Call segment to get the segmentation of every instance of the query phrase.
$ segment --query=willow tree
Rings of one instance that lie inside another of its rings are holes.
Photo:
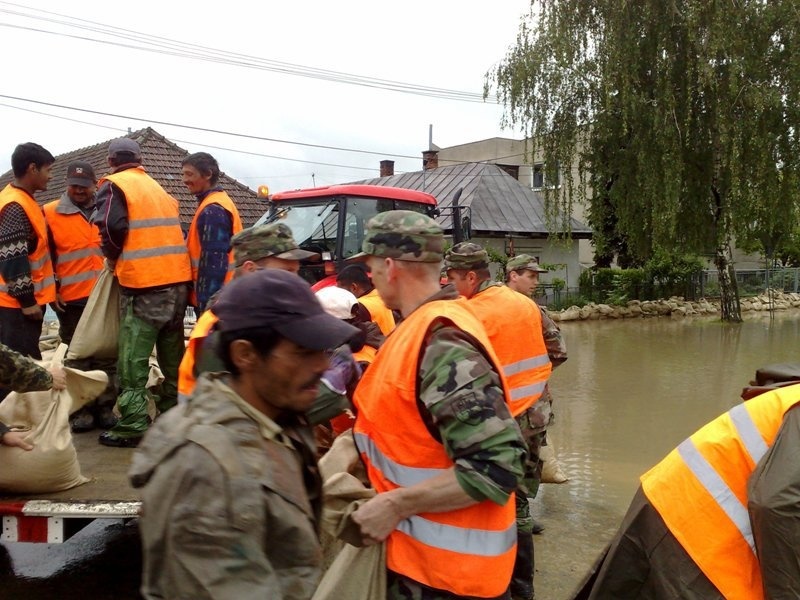
[[[794,219],[798,185],[798,89],[800,85],[800,9],[791,1],[740,0],[538,0],[522,22],[516,42],[495,70],[487,74],[487,93],[494,85],[505,108],[505,123],[523,127],[529,138],[531,156],[544,156],[546,170],[576,164],[578,169],[561,168],[561,186],[545,192],[545,203],[553,226],[564,227],[574,201],[587,204],[598,250],[622,239],[629,250],[644,260],[656,249],[712,255],[719,275],[723,320],[740,321],[741,315],[731,250],[734,239],[762,239],[773,234],[760,229],[775,226],[775,217]]]

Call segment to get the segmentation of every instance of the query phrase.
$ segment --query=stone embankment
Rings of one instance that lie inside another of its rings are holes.
[[[614,305],[590,303],[582,307],[573,306],[559,311],[547,311],[554,321],[569,321],[674,316],[681,317],[715,315],[720,314],[720,305],[718,301],[702,299],[698,301],[686,301],[681,297],[672,297],[666,300],[646,301],[632,300],[623,305]],[[758,296],[740,299],[742,313],[800,308],[800,293],[785,293],[776,291],[769,294],[765,293]]]

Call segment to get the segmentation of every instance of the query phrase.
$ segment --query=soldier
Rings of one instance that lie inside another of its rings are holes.
[[[157,410],[164,412],[177,402],[178,369],[184,350],[184,319],[191,276],[190,261],[180,225],[178,203],[141,166],[141,151],[138,143],[129,138],[119,138],[109,142],[108,163],[114,172],[100,180],[95,220],[100,230],[103,252],[120,283],[120,323],[118,372],[121,392],[116,401],[121,415],[120,420],[114,427],[100,435],[99,442],[107,446],[135,447],[149,426],[148,403],[151,394],[146,387],[150,370],[149,359],[155,345],[159,364],[165,378],[155,402]]]
[[[244,230],[231,237],[231,250],[234,268],[233,277],[238,278],[265,268],[272,268],[297,273],[301,260],[317,258],[319,254],[300,249],[288,226],[282,223],[274,223],[252,227]],[[204,341],[209,335],[217,319],[212,310],[214,298],[209,301],[207,309],[197,321],[190,335],[190,339],[180,365],[178,389],[180,399],[185,400],[193,391],[197,374],[205,371],[220,370],[220,364],[214,352],[203,352]]]
[[[533,574],[534,568],[533,525],[528,498],[530,489],[537,490],[542,472],[539,451],[544,434],[539,426],[540,411],[537,407],[551,372],[551,367],[542,333],[541,312],[533,301],[491,279],[488,254],[480,245],[470,242],[463,242],[451,247],[445,258],[445,267],[448,280],[464,298],[469,300],[468,304],[484,326],[494,349],[502,365],[510,390],[510,408],[528,445],[528,459],[525,464],[525,475],[516,493],[517,553],[511,585],[512,599],[532,600],[534,595]]]
[[[404,319],[387,340],[356,389],[354,401],[358,414],[354,430],[356,443],[377,495],[362,505],[351,517],[360,528],[365,545],[387,541],[386,554],[388,599],[507,598],[515,555],[516,537],[513,493],[522,474],[526,446],[506,402],[499,364],[481,324],[458,297],[453,286],[439,287],[444,244],[443,230],[431,218],[412,211],[388,211],[369,221],[363,247],[375,286],[388,307],[400,311]]]
[[[60,323],[59,336],[63,343],[70,344],[93,287],[103,267],[103,257],[99,229],[89,219],[95,208],[96,179],[92,165],[82,161],[73,161],[67,165],[66,188],[60,199],[46,204],[43,208],[48,229],[50,251],[56,277],[57,300],[51,305]],[[72,432],[86,432],[97,426],[104,429],[111,428],[117,422],[112,410],[116,400],[116,387],[113,382],[116,374],[115,361],[100,361],[92,358],[80,361],[71,361],[67,365],[84,370],[101,369],[109,374],[109,387],[99,398],[70,416]]]
[[[25,143],[17,146],[12,155],[13,181],[0,192],[0,342],[21,353],[41,360],[39,345],[44,312],[47,304],[56,300],[55,280],[48,245],[45,219],[34,197],[34,192],[46,190],[51,176],[51,167],[55,160],[51,153],[36,143]],[[7,389],[0,389],[0,397],[5,396]]]
[[[218,184],[220,173],[219,165],[213,156],[205,152],[199,152],[190,155],[182,161],[182,178],[189,191],[197,197],[198,205],[188,233],[187,242],[192,268],[192,290],[190,296],[190,304],[194,306],[198,316],[203,312],[210,297],[232,278],[233,273],[229,266],[234,262],[230,249],[232,236],[243,229],[237,208],[229,196]]]
[[[506,283],[508,287],[528,297],[532,297],[539,282],[539,274],[547,271],[541,268],[534,258],[526,254],[522,254],[507,261],[506,268]],[[536,306],[540,311],[543,337],[553,370],[568,359],[565,342],[558,326],[536,302]],[[536,409],[531,416],[531,424],[538,433],[539,447],[548,445],[546,431],[553,420],[552,406],[553,400],[548,383],[543,392],[540,401],[536,403]],[[534,520],[534,533],[540,533],[545,528]],[[537,482],[541,480],[542,463],[538,458],[537,452],[538,472]],[[529,491],[535,498],[538,488],[538,482]]]
[[[66,375],[61,367],[53,366],[49,371],[40,366],[30,359],[0,343],[0,379],[12,389],[18,392],[44,391],[49,389],[58,390],[66,389]],[[34,447],[24,440],[30,432],[13,432],[4,424],[0,421],[0,444],[8,446],[16,446],[30,451]]]
[[[266,598],[304,600],[311,598],[319,578],[322,555],[317,536],[321,505],[321,488],[310,430],[301,415],[313,404],[321,377],[328,364],[328,350],[346,342],[357,330],[341,320],[325,313],[306,282],[292,273],[269,268],[226,284],[213,308],[219,319],[221,356],[227,372],[201,375],[190,401],[180,405],[155,422],[135,456],[130,474],[134,487],[142,487],[143,510],[140,521],[144,560],[141,592],[144,598]]]

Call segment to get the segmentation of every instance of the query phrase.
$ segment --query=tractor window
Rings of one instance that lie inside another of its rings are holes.
[[[395,201],[395,208],[398,210],[406,210],[418,212],[430,216],[434,207],[431,205],[414,202],[403,201],[397,200],[399,201]]]
[[[379,213],[392,209],[391,201],[379,200],[372,198],[362,198],[350,197],[347,202],[347,207],[342,248],[342,258],[347,258],[360,252],[363,240],[367,222]]]

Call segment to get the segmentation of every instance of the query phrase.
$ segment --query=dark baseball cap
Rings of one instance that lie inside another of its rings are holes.
[[[139,144],[131,138],[124,137],[122,138],[118,138],[113,140],[109,143],[108,156],[113,158],[119,153],[130,153],[137,157],[141,157],[141,150]]]
[[[96,183],[95,173],[91,164],[83,161],[74,161],[67,164],[66,181],[66,185],[73,185],[86,187],[90,187]]]
[[[333,349],[345,343],[357,334],[360,330],[325,312],[307,282],[293,273],[276,269],[264,269],[234,279],[223,287],[213,311],[219,320],[217,327],[221,332],[245,330],[268,326],[299,346],[314,350]]]

